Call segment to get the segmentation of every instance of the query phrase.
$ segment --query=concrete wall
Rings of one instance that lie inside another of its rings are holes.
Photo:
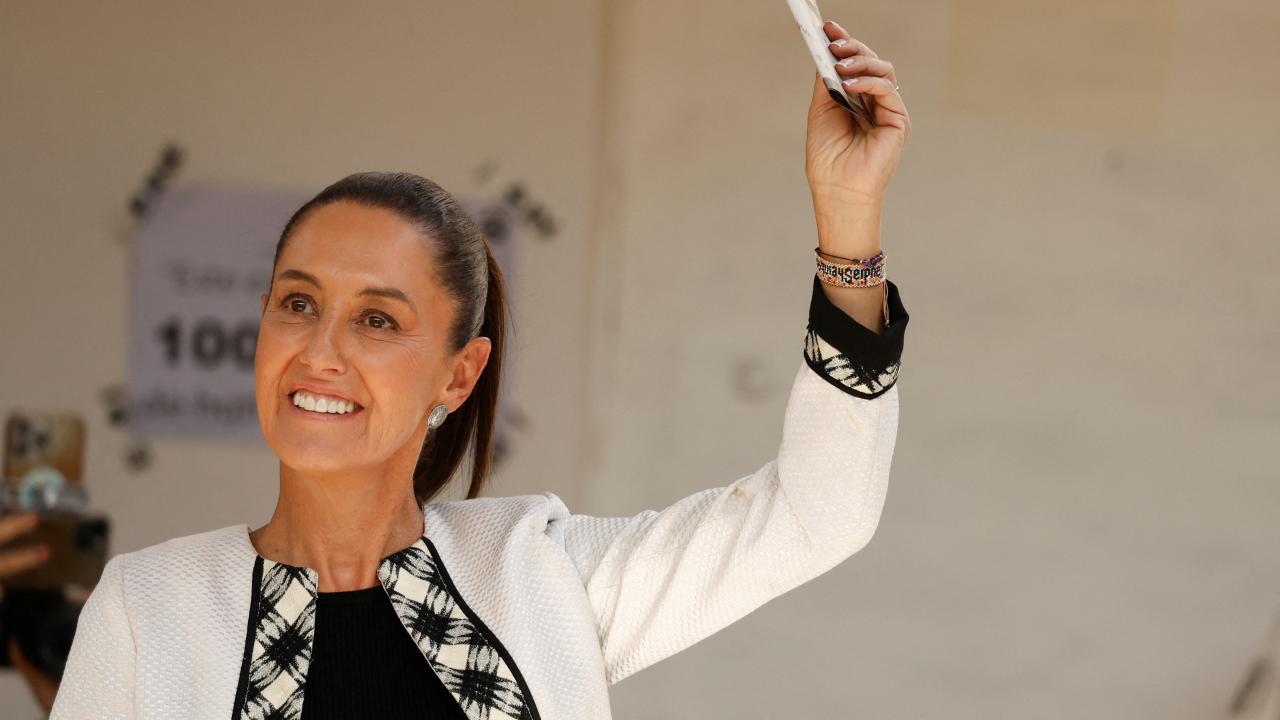
[[[1279,377],[1276,180],[1280,10],[1259,0],[1042,3],[937,0],[909,5],[827,2],[822,9],[895,64],[914,127],[886,207],[882,243],[912,318],[900,382],[902,416],[890,493],[876,539],[852,560],[612,690],[617,718],[1219,718],[1280,597]],[[359,167],[407,167],[462,190],[483,157],[530,183],[563,221],[555,242],[529,244],[518,302],[517,397],[530,422],[493,495],[553,489],[583,513],[628,515],[748,474],[774,456],[789,379],[799,361],[815,234],[801,156],[812,69],[784,4],[562,1],[524,4],[244,7],[237,13],[163,5],[5,7],[0,17],[1,297],[5,300],[0,405],[78,407],[91,418],[89,461],[98,504],[116,517],[121,552],[207,527],[266,521],[274,498],[274,458],[206,444],[164,444],[146,476],[123,471],[123,435],[106,426],[95,392],[124,375],[128,255],[119,244],[126,200],[162,141],[174,136],[193,152],[184,176],[312,189]],[[18,680],[0,677],[7,708],[29,702]]]

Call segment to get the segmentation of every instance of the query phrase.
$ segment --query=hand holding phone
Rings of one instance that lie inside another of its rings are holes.
[[[22,671],[39,699],[58,682],[66,665],[80,609],[105,568],[109,523],[105,516],[87,514],[82,474],[84,442],[84,419],[73,414],[14,412],[5,424],[3,470],[0,474],[0,668],[12,664]]]

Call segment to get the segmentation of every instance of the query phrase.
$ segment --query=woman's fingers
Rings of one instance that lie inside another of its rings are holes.
[[[38,522],[38,516],[34,513],[17,513],[0,516],[0,545],[4,544],[13,539],[34,529]]]
[[[49,554],[48,548],[43,545],[38,545],[14,550],[0,551],[0,578],[11,576],[38,566],[48,560]]]
[[[862,76],[841,81],[847,93],[860,93],[874,96],[877,107],[876,118],[876,125],[889,125],[902,128],[909,133],[910,126],[904,102],[895,88],[895,83],[887,78],[874,76]],[[888,113],[879,112],[886,109]]]
[[[881,59],[862,56],[855,56],[836,63],[835,67],[838,74],[843,75],[870,75],[887,78],[896,84],[896,77],[894,69],[891,63]]]
[[[876,125],[888,124],[909,131],[909,121],[903,100],[895,89],[898,84],[895,70],[891,63],[882,59],[866,45],[854,38],[836,22],[828,21],[822,26],[831,43],[829,48],[833,55],[840,59],[835,66],[838,74],[844,76],[855,76],[842,81],[843,86],[847,93],[857,93],[875,96]]]
[[[854,38],[834,21],[827,21],[823,26],[824,31],[831,42],[828,47],[837,58],[844,58],[859,54],[873,57],[879,57],[868,46]]]
[[[855,76],[844,81],[845,91],[876,96],[876,124],[888,124],[906,129],[911,126],[906,114],[906,106],[897,92],[897,74],[890,61],[884,60],[865,44],[851,35],[834,20],[828,20],[821,27],[831,41],[831,54],[841,59],[836,62],[836,72],[842,76]],[[885,113],[888,118],[880,118]]]
[[[49,549],[44,544],[22,548],[0,551],[0,578],[7,577],[40,565],[48,559]],[[34,530],[38,522],[38,517],[33,512],[0,516],[0,545],[6,544],[13,539]]]

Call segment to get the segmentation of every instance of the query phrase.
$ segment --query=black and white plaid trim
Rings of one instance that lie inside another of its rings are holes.
[[[425,536],[415,544],[388,557],[380,563],[378,575],[404,625],[470,720],[538,720],[539,716],[526,683],[507,651],[463,601],[432,544]]]
[[[256,591],[250,614],[250,632],[246,647],[247,672],[243,670],[235,707],[237,720],[287,720],[301,717],[304,689],[313,645],[318,577],[315,571],[279,563],[259,557],[255,563],[254,580]]]
[[[823,290],[821,282],[814,274],[808,324],[804,346],[804,357],[810,368],[821,377],[844,392],[865,399],[872,399],[882,394],[895,384],[900,366],[905,330],[909,317],[903,305],[896,284],[886,279],[889,319],[883,333],[879,334],[862,325],[829,301]]]
[[[505,648],[462,599],[432,543],[424,536],[412,545],[380,561],[378,575],[401,622],[469,720],[541,720],[525,680]],[[234,705],[233,720],[297,720],[301,717],[307,672],[312,654],[319,579],[315,570],[278,563],[258,556],[254,565],[253,586],[243,662]]]
[[[811,367],[826,379],[852,395],[865,398],[874,398],[886,390],[895,382],[900,363],[895,362],[878,369],[856,364],[850,356],[840,352],[820,337],[815,330],[809,329],[805,337],[805,356]]]

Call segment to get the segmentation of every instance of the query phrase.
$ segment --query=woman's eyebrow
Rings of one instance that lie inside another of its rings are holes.
[[[357,295],[382,297],[401,301],[410,307],[413,311],[417,312],[416,306],[403,291],[395,288],[385,287],[366,287],[358,292]],[[292,269],[286,269],[277,274],[277,280],[297,280],[309,283],[318,288],[323,289],[321,284],[315,276],[302,270]]]
[[[276,280],[298,280],[312,284],[319,288],[321,285],[316,277],[303,271],[295,269],[285,269],[276,276]]]
[[[398,300],[404,303],[416,313],[417,308],[404,292],[394,288],[384,287],[367,287],[356,293],[361,296],[375,296]]]

